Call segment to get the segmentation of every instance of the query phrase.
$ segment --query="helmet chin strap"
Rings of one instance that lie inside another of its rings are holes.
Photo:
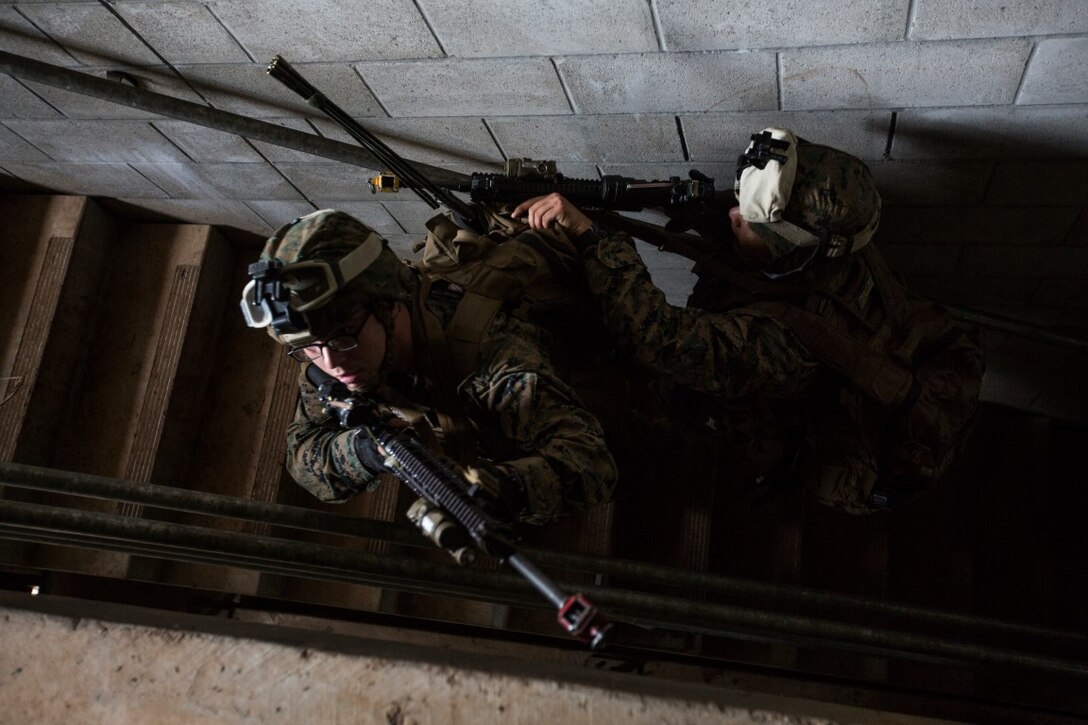
[[[830,245],[831,234],[826,226],[820,229],[820,234],[815,236],[819,241],[815,246],[797,247],[782,258],[775,262],[780,266],[773,268],[765,268],[760,271],[765,277],[773,281],[782,279],[805,271],[819,260],[826,257],[826,253]],[[792,266],[786,266],[786,261],[793,261]]]
[[[398,314],[396,303],[386,300],[376,300],[370,303],[373,316],[379,321],[382,326],[384,335],[384,355],[373,380],[360,387],[365,390],[373,390],[385,382],[393,368],[393,364],[397,353],[396,330],[396,318]]]

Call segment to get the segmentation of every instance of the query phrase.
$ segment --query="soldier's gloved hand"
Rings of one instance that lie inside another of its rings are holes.
[[[369,435],[366,428],[357,428],[353,442],[355,453],[366,468],[374,474],[387,473],[392,472],[385,464],[386,457],[379,449],[377,441]]]
[[[498,518],[505,521],[515,521],[528,509],[528,501],[523,485],[516,475],[499,465],[484,465],[466,468],[466,479],[472,484],[479,487],[481,501]]]

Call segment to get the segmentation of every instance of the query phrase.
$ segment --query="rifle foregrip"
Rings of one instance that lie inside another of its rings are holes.
[[[402,480],[418,495],[434,503],[452,516],[484,551],[495,555],[506,556],[502,546],[504,524],[492,518],[467,499],[458,482],[459,476],[413,438],[404,438],[384,430],[377,432],[376,439],[398,464],[402,471]]]
[[[603,208],[627,210],[637,210],[642,208],[641,200],[637,201],[625,199],[621,177],[607,177],[603,180],[575,179],[562,177],[546,178],[511,178],[503,174],[487,173],[473,173],[468,190],[473,201],[498,201],[513,202],[557,192],[577,206],[589,208]]]
[[[579,207],[585,208],[636,211],[648,207],[660,207],[673,201],[673,181],[661,181],[649,182],[616,175],[606,175],[600,179],[575,179],[559,176],[548,178],[512,178],[503,174],[491,173],[473,173],[467,190],[474,201],[486,201],[519,202],[534,197],[557,192]]]

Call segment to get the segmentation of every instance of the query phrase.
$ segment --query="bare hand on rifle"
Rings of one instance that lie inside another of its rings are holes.
[[[524,216],[531,229],[539,230],[550,229],[553,224],[559,226],[571,236],[576,237],[588,230],[592,225],[592,221],[567,199],[558,193],[531,198],[519,204],[512,212],[514,219]]]

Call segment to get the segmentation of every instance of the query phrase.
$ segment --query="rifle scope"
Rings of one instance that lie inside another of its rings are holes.
[[[579,207],[628,211],[636,211],[646,208],[691,203],[711,203],[715,200],[714,181],[693,170],[691,179],[644,180],[616,175],[605,175],[599,180],[566,178],[559,174],[550,175],[513,177],[508,173],[473,173],[469,181],[459,185],[457,191],[468,191],[473,201],[499,201],[512,202],[557,192]]]

